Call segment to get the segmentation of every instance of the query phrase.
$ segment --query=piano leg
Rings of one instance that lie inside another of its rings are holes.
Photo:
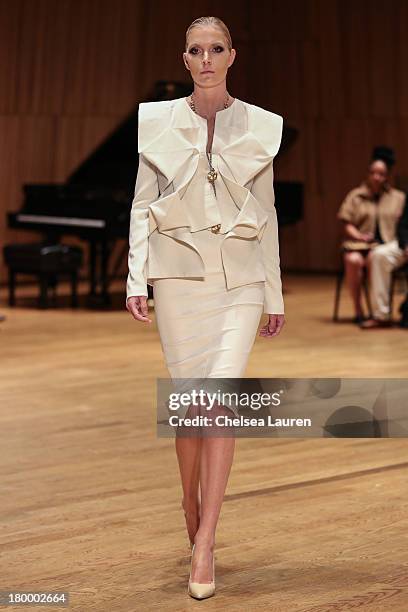
[[[52,291],[52,304],[54,308],[57,307],[57,291],[58,279],[56,275],[52,275],[49,279],[49,287],[51,287]]]
[[[92,297],[96,296],[96,275],[97,253],[97,244],[93,239],[90,243],[89,260],[90,258],[90,287],[89,296]]]
[[[71,272],[71,307],[73,308],[77,308],[78,304],[77,285],[78,278],[77,271],[76,272],[75,270]]]
[[[9,306],[11,307],[15,306],[15,284],[16,286],[15,279],[15,273],[10,267],[9,269],[9,284],[8,282],[9,288]]]
[[[42,273],[39,276],[40,293],[39,294],[39,308],[44,309],[48,308],[48,279],[46,274]]]
[[[88,298],[88,306],[97,308],[111,305],[111,299],[108,290],[109,283],[108,272],[108,265],[110,253],[108,239],[102,239],[101,241],[90,241],[90,290]]]
[[[101,244],[101,285],[103,302],[108,305],[112,302],[111,301],[108,289],[109,289],[108,267],[110,252],[109,244],[108,240],[103,240]]]

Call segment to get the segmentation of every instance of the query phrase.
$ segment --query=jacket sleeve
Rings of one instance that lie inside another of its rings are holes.
[[[129,235],[128,272],[126,292],[126,300],[132,296],[147,296],[147,271],[148,249],[149,225],[149,204],[159,197],[158,177],[155,169],[143,155],[139,152],[139,164],[131,210]]]
[[[260,172],[255,177],[251,188],[251,192],[267,213],[268,220],[260,241],[266,276],[264,308],[264,313],[273,314],[284,314],[284,306],[281,281],[278,228],[273,182],[274,178],[273,163],[272,159],[267,166]]]
[[[355,189],[348,192],[340,206],[340,207],[337,213],[337,219],[350,223],[357,226],[358,201],[355,198]]]

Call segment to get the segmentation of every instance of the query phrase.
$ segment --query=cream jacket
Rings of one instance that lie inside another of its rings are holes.
[[[212,163],[218,173],[215,185],[222,180],[236,205],[236,213],[227,215],[216,212],[217,206],[213,206],[211,215],[206,215],[203,208],[184,197],[206,150],[207,137],[207,120],[193,112],[184,96],[175,100],[143,103],[139,105],[138,147],[139,165],[130,219],[127,292],[127,297],[147,295],[147,284],[153,285],[155,279],[170,277],[205,277],[205,264],[192,238],[192,232],[203,230],[210,227],[219,221],[224,238],[220,244],[227,289],[259,281],[265,281],[264,313],[284,314],[280,269],[277,219],[273,183],[273,160],[279,150],[282,134],[283,118],[279,115],[236,98],[228,109],[217,112],[212,147]],[[211,187],[207,181],[203,181],[203,203],[205,199],[205,190]]]

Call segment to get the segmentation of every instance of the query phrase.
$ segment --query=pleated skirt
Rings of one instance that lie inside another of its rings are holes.
[[[177,380],[179,392],[191,390],[190,379],[201,379],[203,388],[214,393],[219,386],[211,385],[211,378],[237,379],[243,376],[256,336],[263,310],[264,298],[264,281],[252,283],[231,289],[227,289],[220,246],[224,236],[206,229],[192,234],[196,246],[204,260],[206,275],[204,279],[178,278],[154,279],[153,290],[155,315],[165,362],[171,378]],[[221,392],[237,392],[237,383],[232,380],[224,380]],[[224,402],[238,416],[234,402]],[[176,413],[180,416],[184,416],[187,410]]]

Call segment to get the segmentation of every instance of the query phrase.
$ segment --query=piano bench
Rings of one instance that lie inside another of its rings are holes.
[[[77,297],[78,272],[83,262],[83,253],[80,247],[61,244],[36,243],[10,244],[3,247],[3,256],[9,272],[9,306],[15,306],[16,274],[33,274],[38,277],[40,290],[38,304],[40,308],[48,308],[48,288],[53,286],[54,294],[54,306],[57,281],[59,276],[69,276],[71,281],[71,307],[77,307],[78,302]]]

